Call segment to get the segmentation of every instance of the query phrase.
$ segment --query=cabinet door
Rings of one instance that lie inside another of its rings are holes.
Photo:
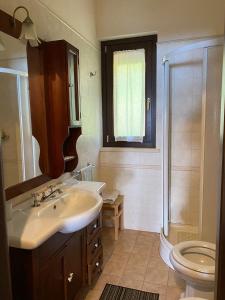
[[[67,291],[67,300],[74,300],[77,296],[81,290],[83,283],[83,231],[78,231],[80,232],[75,233],[73,237],[67,245],[66,249],[65,250],[65,276]]]
[[[50,259],[46,265],[40,270],[40,300],[48,300],[52,299],[57,300],[66,300],[64,273],[64,251],[61,251],[59,254]]]

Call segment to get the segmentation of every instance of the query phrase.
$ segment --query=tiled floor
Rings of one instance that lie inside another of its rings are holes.
[[[169,269],[159,256],[159,235],[154,233],[126,230],[122,231],[118,242],[114,242],[113,237],[113,233],[111,229],[103,229],[103,236],[104,258],[104,266],[102,274],[87,296],[85,300],[98,300],[106,283],[109,283],[142,290],[145,291],[160,293],[160,300],[178,300],[184,288],[184,282],[177,278],[172,270]]]

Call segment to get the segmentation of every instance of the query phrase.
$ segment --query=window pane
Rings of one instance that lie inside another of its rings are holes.
[[[143,142],[143,138],[145,135],[145,49],[139,49],[137,50],[130,50],[113,52],[113,94],[114,116],[114,135],[116,141],[130,141]]]

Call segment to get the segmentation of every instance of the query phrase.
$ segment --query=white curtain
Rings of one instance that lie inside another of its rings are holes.
[[[113,92],[114,114],[114,135],[116,141],[143,142],[143,138],[145,135],[145,49],[139,49],[137,50],[117,51],[112,54],[114,54],[113,67]]]

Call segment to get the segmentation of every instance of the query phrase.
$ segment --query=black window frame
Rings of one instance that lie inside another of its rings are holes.
[[[102,78],[102,104],[103,126],[103,147],[125,147],[148,148],[156,148],[156,66],[157,60],[156,53],[157,35],[150,35],[148,36],[138,37],[121,39],[105,41],[101,42],[101,56]],[[116,51],[129,50],[141,49],[145,48],[146,76],[146,83],[149,82],[149,84],[146,84],[145,98],[151,98],[151,109],[147,111],[147,102],[146,100],[145,113],[145,135],[143,143],[133,142],[116,142],[114,137],[113,96],[113,52]]]

